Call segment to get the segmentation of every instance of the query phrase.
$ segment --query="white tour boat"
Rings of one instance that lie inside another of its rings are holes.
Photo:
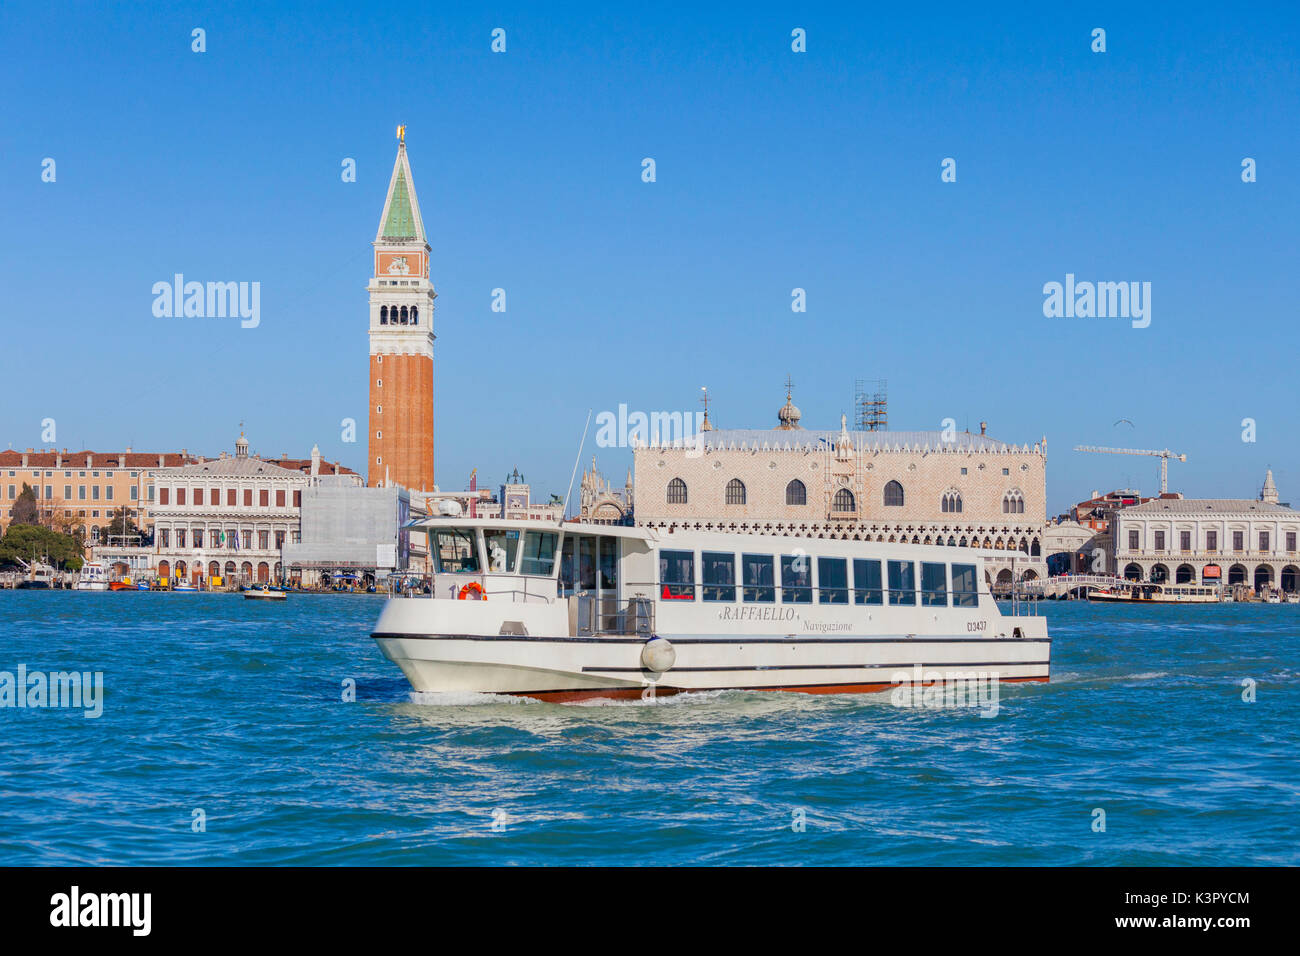
[[[923,681],[997,678],[1001,681],[1049,681],[1050,643],[1044,617],[1003,615],[986,586],[982,551],[945,547],[586,524],[437,516],[413,521],[411,533],[427,532],[432,570],[431,593],[396,582],[372,634],[385,655],[397,664],[418,692],[497,692],[563,702],[596,697],[626,698],[718,688],[829,693],[889,690],[923,668]]]
[[[1091,591],[1088,596],[1089,601],[1120,603],[1219,603],[1223,600],[1231,601],[1231,597],[1222,598],[1218,585],[1174,584],[1130,581],[1112,586],[1106,590]]]
[[[104,564],[94,561],[84,563],[73,590],[84,591],[109,591],[109,579],[108,570]]]

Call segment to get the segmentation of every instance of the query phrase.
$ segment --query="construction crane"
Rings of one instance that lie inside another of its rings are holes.
[[[1160,489],[1162,495],[1168,492],[1167,481],[1167,467],[1169,458],[1173,458],[1184,463],[1188,457],[1184,454],[1175,453],[1168,449],[1158,450],[1146,450],[1088,446],[1081,445],[1075,447],[1074,451],[1087,452],[1151,456],[1159,457],[1161,461],[1161,470]]]

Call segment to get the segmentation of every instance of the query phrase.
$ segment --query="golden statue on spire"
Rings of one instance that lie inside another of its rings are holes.
[[[398,125],[397,128],[397,137],[399,141],[399,145],[404,146],[405,125]]]

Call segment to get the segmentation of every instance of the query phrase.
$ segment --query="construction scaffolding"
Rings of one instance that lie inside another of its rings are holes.
[[[887,380],[866,380],[858,379],[855,383],[856,426],[858,430],[867,431],[887,430]]]

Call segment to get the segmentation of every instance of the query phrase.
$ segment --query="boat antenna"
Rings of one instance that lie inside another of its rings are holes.
[[[588,414],[580,442],[580,444],[571,475],[570,483],[566,492],[562,517],[568,515],[568,507],[573,483],[576,477],[576,472],[580,462],[585,442],[585,438],[591,419],[592,410],[589,409]]]

